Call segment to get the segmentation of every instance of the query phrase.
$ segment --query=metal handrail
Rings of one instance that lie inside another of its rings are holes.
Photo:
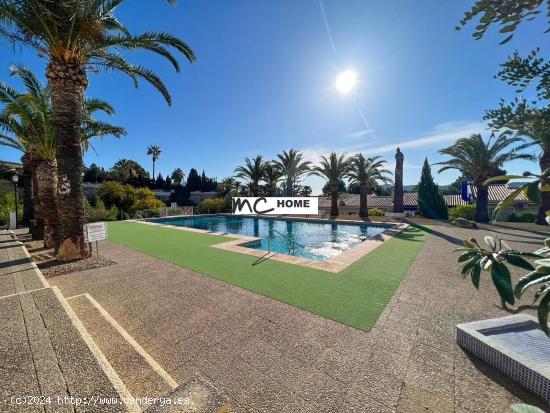
[[[292,243],[291,245],[294,246],[292,245],[296,244],[303,248],[307,248],[305,246],[290,238],[284,234],[277,230],[273,228],[272,231],[273,231],[284,237],[286,239]],[[290,252],[294,249],[289,246],[289,247],[289,254],[290,256]]]

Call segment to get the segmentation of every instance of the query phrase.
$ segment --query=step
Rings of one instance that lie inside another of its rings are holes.
[[[10,295],[42,288],[49,286],[42,274],[38,269],[24,245],[16,238],[12,231],[6,231],[4,230],[0,232],[0,297]]]
[[[122,401],[132,397],[114,370],[100,351],[57,288],[50,287],[11,295],[0,298],[0,354],[2,354],[0,392],[0,411],[5,412],[94,412],[127,412],[138,413],[138,409]],[[18,397],[25,396],[42,397],[43,405],[29,404],[18,405],[13,403],[12,396]],[[108,398],[121,402],[116,404],[104,404],[98,397]],[[65,401],[68,396],[80,401],[79,405]]]
[[[93,339],[134,398],[139,399],[146,397],[162,397],[177,387],[177,383],[130,335],[91,295],[87,293],[68,298],[68,302]]]
[[[164,406],[156,405],[147,409],[144,413],[233,413],[234,411],[231,407],[227,397],[210,382],[198,375],[179,386],[170,393],[165,396],[165,399],[170,399],[170,403],[165,400]]]

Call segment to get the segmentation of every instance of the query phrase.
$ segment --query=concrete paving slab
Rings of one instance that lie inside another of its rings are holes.
[[[175,381],[137,341],[127,332],[88,294],[78,295],[67,300],[86,329],[117,373],[132,396],[136,398],[153,397],[160,397],[172,391],[177,385]]]

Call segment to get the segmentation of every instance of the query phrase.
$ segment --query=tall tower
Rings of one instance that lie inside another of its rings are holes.
[[[404,156],[398,146],[395,158],[396,158],[395,177],[395,185],[393,199],[393,213],[404,213],[403,202],[403,166]]]

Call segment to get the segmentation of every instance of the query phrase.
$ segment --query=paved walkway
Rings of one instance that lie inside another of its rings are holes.
[[[521,400],[539,403],[512,382],[477,360],[469,358],[455,343],[455,325],[460,322],[503,315],[502,311],[495,307],[496,295],[486,278],[478,292],[458,275],[456,257],[452,251],[461,240],[473,236],[481,239],[487,230],[476,231],[437,226],[372,331],[365,333],[290,306],[106,241],[100,251],[119,264],[113,266],[52,278],[50,284],[58,286],[66,297],[88,292],[180,383],[199,371],[251,412],[459,412],[507,412],[510,404]],[[537,248],[543,236],[507,228],[492,228],[513,246],[526,250]]]

